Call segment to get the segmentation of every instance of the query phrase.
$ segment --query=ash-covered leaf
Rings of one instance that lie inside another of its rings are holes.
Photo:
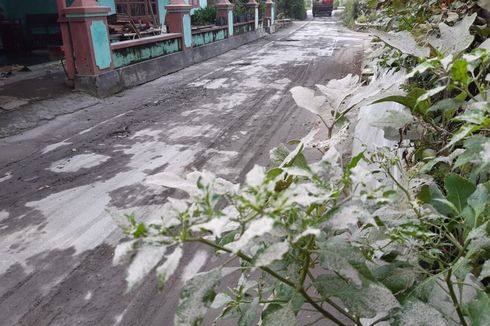
[[[167,172],[164,172],[153,175],[146,178],[146,183],[153,184],[170,188],[183,190],[192,196],[198,194],[198,189],[196,183],[191,182],[173,173]]]
[[[289,244],[286,242],[279,242],[273,244],[268,247],[262,252],[258,254],[255,260],[255,264],[254,265],[258,267],[262,266],[266,266],[270,264],[275,260],[279,260],[288,252],[289,248]]]
[[[181,292],[179,303],[177,307],[174,322],[175,325],[180,326],[192,326],[199,325],[204,317],[208,309],[213,302],[216,296],[215,290],[225,273],[219,267],[206,272],[196,274],[192,279],[187,282]]]
[[[370,281],[364,278],[363,279],[362,287],[359,288],[348,282],[336,275],[323,274],[318,277],[314,283],[315,288],[321,296],[325,298],[334,297],[340,299],[347,309],[362,318],[372,318],[381,313],[387,314],[393,309],[399,307],[399,303],[390,290],[379,283]]]
[[[486,260],[482,267],[482,269],[479,276],[479,280],[481,281],[486,278],[490,277],[490,260]]]
[[[362,282],[361,275],[368,277],[373,278],[369,270],[366,265],[366,261],[361,252],[347,241],[339,238],[332,238],[325,241],[319,242],[319,257],[321,266],[338,274],[350,281],[352,285],[359,288],[362,287]]]
[[[220,308],[233,301],[233,300],[228,294],[224,293],[218,293],[214,299],[213,302],[210,307],[214,309],[216,309]]]
[[[418,276],[418,272],[412,267],[408,264],[404,264],[400,262],[396,262],[380,266],[373,270],[373,273],[377,280],[383,284],[395,294],[410,288],[414,285],[416,281]]]
[[[177,247],[171,254],[167,256],[165,262],[156,269],[157,278],[160,286],[163,286],[168,280],[175,272],[178,267],[183,254],[183,251],[181,247]]]
[[[280,166],[289,154],[290,153],[288,149],[284,144],[280,144],[280,145],[270,150],[269,154],[270,160],[273,165],[277,167]]]
[[[394,107],[388,109],[384,111],[370,123],[371,126],[383,129],[388,128],[392,128],[397,130],[405,127],[411,123],[414,122],[414,118],[411,113],[409,109],[404,107],[398,108],[399,107]]]
[[[226,247],[234,252],[237,252],[246,248],[250,241],[257,237],[258,237],[270,232],[273,228],[274,221],[270,218],[266,217],[262,217],[252,221],[248,226],[246,230],[237,241],[227,244]]]
[[[359,76],[350,74],[341,79],[335,79],[331,80],[325,85],[315,85],[326,97],[326,101],[329,105],[334,111],[338,111],[343,101],[360,87],[359,80]]]
[[[163,257],[166,251],[166,247],[160,246],[144,246],[138,250],[129,267],[127,271],[127,275],[126,280],[128,284],[128,289],[132,289],[136,285],[140,283],[160,261]]]
[[[290,90],[291,94],[292,94],[293,98],[298,106],[311,112],[317,115],[324,116],[328,115],[328,110],[326,110],[325,105],[326,97],[322,95],[318,96],[315,95],[315,91],[311,89],[304,87],[300,86],[296,86]]]
[[[465,16],[465,18],[451,27],[443,23],[439,23],[440,39],[433,36],[428,39],[429,43],[440,52],[446,55],[462,52],[468,48],[474,41],[474,36],[470,34],[470,28],[473,24],[477,16],[475,12],[472,16]]]
[[[478,0],[478,6],[479,6],[484,9],[488,11],[490,11],[490,0]]]
[[[135,240],[131,240],[129,241],[123,242],[117,245],[114,251],[113,261],[113,265],[120,265],[118,264],[129,262],[129,261],[131,257],[135,252],[135,246],[136,242]]]
[[[421,301],[414,299],[412,299],[403,305],[401,313],[398,317],[395,325],[402,326],[447,326],[448,322],[440,312],[431,306]]]
[[[399,50],[403,53],[411,55],[417,57],[425,58],[430,56],[430,48],[418,45],[417,42],[411,33],[407,31],[403,31],[396,33],[389,33],[376,30],[371,30],[371,33],[377,37],[390,46]]]
[[[293,326],[297,325],[296,317],[293,310],[289,304],[285,305],[274,304],[270,304],[262,313],[262,321],[261,326]]]
[[[220,238],[224,233],[235,229],[239,226],[238,222],[234,221],[238,218],[239,214],[238,210],[233,206],[228,206],[222,210],[222,215],[213,218],[207,222],[193,225],[191,228],[192,231],[200,231],[202,230],[211,232],[216,238]]]
[[[248,186],[255,187],[260,186],[263,182],[266,176],[266,171],[264,167],[257,165],[256,165],[247,173],[246,178],[246,182]]]

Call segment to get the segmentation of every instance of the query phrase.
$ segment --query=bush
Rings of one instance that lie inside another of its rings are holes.
[[[362,0],[347,0],[343,1],[345,7],[344,16],[343,14],[344,23],[348,26],[353,26],[358,17],[365,14],[368,10],[368,6],[366,1]]]
[[[195,26],[204,25],[215,24],[216,18],[216,11],[215,7],[211,7],[209,6],[205,8],[201,8],[195,11],[191,16],[191,24]]]
[[[304,0],[279,0],[277,3],[277,10],[278,14],[283,14],[285,17],[290,18],[302,20],[306,19],[307,15],[306,12],[306,8]]]

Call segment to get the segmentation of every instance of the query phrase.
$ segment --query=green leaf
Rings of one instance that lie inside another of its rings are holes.
[[[472,193],[476,190],[476,186],[472,183],[466,179],[454,173],[451,173],[445,177],[444,183],[447,194],[447,198],[457,209],[460,213],[467,204],[467,200]]]
[[[270,304],[262,313],[262,321],[261,326],[293,326],[297,325],[297,321],[294,312],[289,304],[285,305],[274,304]]]
[[[455,275],[457,279],[461,280],[462,282],[471,271],[471,261],[465,257],[460,257],[456,263],[455,262],[452,268],[453,268],[453,275]]]
[[[440,213],[444,215],[451,215],[454,213],[458,213],[454,205],[446,199],[441,190],[434,184],[430,185],[423,185],[417,197],[421,202],[430,204]]]
[[[417,103],[425,101],[445,90],[446,90],[447,87],[444,85],[443,86],[439,86],[435,88],[429,90],[425,92],[417,99]]]
[[[355,286],[350,282],[347,282],[339,276],[332,274],[322,274],[314,281],[314,286],[320,295],[324,298],[335,297],[341,300],[344,305],[352,312],[362,318],[374,318],[379,312],[387,312],[399,306],[399,303],[390,290],[380,283],[370,281],[363,277],[363,286],[359,288]]]
[[[468,63],[466,60],[460,59],[455,61],[454,62],[451,71],[452,76],[452,80],[461,82],[464,85],[468,85],[470,78],[468,74]]]
[[[383,98],[374,102],[373,104],[377,103],[388,102],[393,102],[398,103],[407,107],[412,111],[414,111],[418,102],[418,98],[427,92],[424,89],[416,88],[415,89],[405,96],[391,96]]]
[[[207,272],[196,274],[192,279],[187,282],[181,292],[179,303],[177,307],[174,321],[175,325],[184,326],[190,326],[199,325],[204,317],[208,309],[215,298],[215,289],[223,276],[222,270],[218,267]]]
[[[488,296],[484,291],[478,290],[477,297],[465,306],[470,320],[472,325],[490,325],[490,300]]]
[[[133,237],[136,239],[145,236],[147,233],[146,227],[144,223],[139,223],[136,229],[133,233]]]
[[[464,100],[454,99],[445,99],[438,102],[432,106],[428,109],[428,112],[432,113],[436,113],[445,112],[451,110],[459,109],[465,102]]]
[[[475,220],[476,218],[477,220],[480,216],[485,210],[487,206],[490,201],[490,195],[488,189],[483,184],[479,184],[475,192],[471,194],[467,201],[469,206],[471,207],[474,213]]]

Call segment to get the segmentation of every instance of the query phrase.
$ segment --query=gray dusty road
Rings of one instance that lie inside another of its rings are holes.
[[[0,138],[0,325],[171,325],[180,287],[185,276],[214,262],[210,253],[198,247],[188,247],[182,264],[163,292],[157,290],[153,274],[140,286],[130,293],[125,292],[125,266],[111,266],[113,248],[123,237],[116,223],[126,213],[133,213],[144,220],[159,215],[159,209],[172,190],[156,188],[145,183],[146,176],[163,171],[170,171],[183,174],[196,169],[208,169],[237,182],[256,163],[267,164],[269,150],[280,143],[303,136],[316,121],[315,117],[296,107],[288,91],[295,85],[309,86],[359,71],[365,37],[347,30],[332,19],[296,23],[291,27],[213,59],[101,101],[96,101],[80,95],[80,101],[89,101],[87,108],[72,112],[68,109],[17,135]],[[77,101],[77,94],[70,94],[69,99],[61,98],[51,103],[66,107]],[[14,130],[19,120],[13,119],[9,129]],[[53,107],[46,107],[46,111],[53,112]]]

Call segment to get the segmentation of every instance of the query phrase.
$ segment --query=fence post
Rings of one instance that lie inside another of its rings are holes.
[[[192,31],[190,13],[192,6],[187,4],[185,0],[171,0],[170,4],[165,7],[167,11],[166,18],[166,24],[168,27],[168,32],[173,33],[179,33],[183,34],[183,44],[182,46],[183,50],[192,47]]]
[[[274,9],[274,4],[273,0],[266,0],[266,10],[264,19],[265,23],[265,27],[271,27],[274,23],[274,14],[275,16]]]
[[[233,35],[234,31],[234,27],[233,10],[234,5],[227,0],[216,0],[218,1],[215,5],[215,6],[217,10],[217,18],[219,19],[223,19],[227,22],[228,28],[228,37],[234,36]]]
[[[113,70],[111,49],[108,29],[107,16],[111,9],[110,7],[105,7],[99,6],[95,0],[75,0],[71,6],[63,9],[62,11],[69,25],[74,62],[77,75],[88,76],[98,75]]]
[[[250,1],[246,4],[249,9],[254,13],[254,18],[255,22],[254,29],[257,30],[259,26],[259,16],[258,3],[254,0],[248,0]]]

